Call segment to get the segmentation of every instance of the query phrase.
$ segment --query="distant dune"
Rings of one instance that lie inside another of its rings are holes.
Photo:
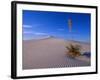
[[[81,45],[82,49],[81,51],[82,53],[86,52],[90,52],[90,44],[87,44],[79,42],[71,41],[66,41],[61,39],[53,38],[55,37],[51,37],[49,38],[38,40],[23,40],[23,69],[31,69],[46,68],[52,68],[67,67],[71,67],[90,66],[90,58],[88,57],[82,57],[82,61],[80,58],[76,59],[71,58],[67,56],[66,51],[66,49],[67,51],[66,46],[71,43],[73,44],[77,44]]]

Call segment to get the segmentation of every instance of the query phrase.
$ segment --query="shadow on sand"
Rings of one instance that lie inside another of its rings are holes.
[[[89,58],[91,57],[91,53],[89,52],[84,52],[83,55]]]

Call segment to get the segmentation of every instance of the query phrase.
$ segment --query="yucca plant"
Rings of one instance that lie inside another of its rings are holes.
[[[79,45],[75,45],[71,44],[65,48],[67,48],[67,53],[69,56],[74,58],[81,55],[81,50],[80,52],[81,47]]]

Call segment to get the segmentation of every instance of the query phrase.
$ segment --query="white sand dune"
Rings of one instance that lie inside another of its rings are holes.
[[[88,44],[80,43],[72,41],[67,41],[59,39],[53,38],[47,38],[49,39],[37,40],[24,40],[23,43],[23,59],[22,57],[23,61],[23,69],[31,69],[46,68],[52,68],[67,67],[71,67],[86,66],[90,66],[90,58],[85,57],[85,61],[83,57],[82,56],[82,61],[80,58],[76,59],[71,58],[67,56],[66,49],[67,51],[66,46],[71,43],[75,44],[79,44],[81,45],[83,49],[82,48],[82,52],[90,52],[90,45]]]

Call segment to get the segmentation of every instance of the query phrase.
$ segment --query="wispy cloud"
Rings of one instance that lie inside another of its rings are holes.
[[[38,35],[46,35],[46,33],[40,32],[36,32],[33,34]]]
[[[22,33],[27,34],[33,34],[33,32],[31,31],[25,31]]]
[[[30,25],[23,25],[23,28],[32,28],[32,26]]]
[[[43,24],[35,24],[29,25],[23,24],[23,28],[36,28],[41,26]]]
[[[28,31],[24,31],[23,34],[28,34],[39,35],[47,35],[47,34],[42,32],[38,32]]]
[[[33,31],[32,32],[32,28],[39,27],[41,25],[39,24],[35,24],[31,25],[23,25],[23,34],[27,34],[31,35],[29,34],[36,35],[45,35],[47,34],[43,32]],[[25,29],[24,30],[24,28],[25,28]],[[34,28],[34,30],[35,30],[35,29]]]

